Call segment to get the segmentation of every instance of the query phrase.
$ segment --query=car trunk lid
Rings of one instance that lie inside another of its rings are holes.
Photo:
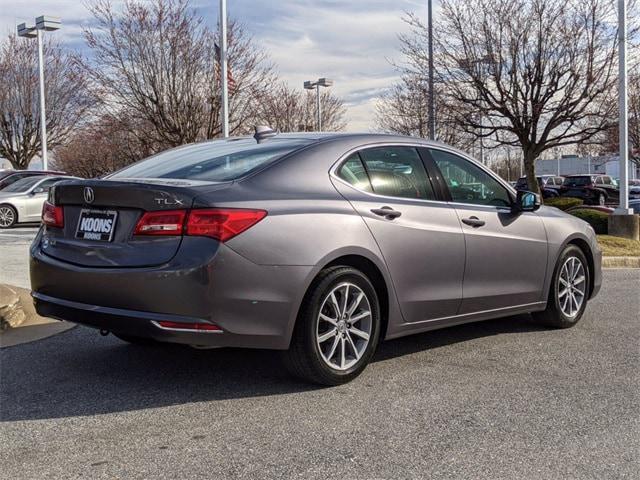
[[[203,193],[228,187],[232,182],[216,183],[182,180],[154,179],[142,180],[95,180],[66,182],[53,188],[49,197],[52,203],[63,208],[64,216],[64,228],[45,227],[45,234],[42,245],[45,254],[56,259],[82,266],[95,267],[145,267],[156,266],[170,261],[178,251],[183,235],[159,236],[135,235],[136,224],[146,212],[157,212],[190,209],[195,197]]]

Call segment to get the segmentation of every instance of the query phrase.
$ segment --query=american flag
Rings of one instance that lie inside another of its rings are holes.
[[[216,64],[216,77],[218,81],[220,81],[221,59],[221,53],[219,45],[214,41],[215,54]],[[234,92],[237,86],[235,81],[233,77],[232,70],[228,62],[227,64],[227,80],[228,88],[229,92]]]

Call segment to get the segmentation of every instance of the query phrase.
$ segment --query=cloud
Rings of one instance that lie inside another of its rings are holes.
[[[345,99],[348,109],[348,130],[372,130],[375,100],[398,78],[388,59],[398,58],[398,34],[408,30],[401,18],[405,11],[427,12],[424,1],[360,0],[341,1],[333,0],[280,0],[276,2],[257,2],[253,0],[228,0],[228,16],[240,21],[259,44],[268,52],[278,69],[280,76],[292,86],[301,88],[304,80],[327,77],[335,81],[333,92]],[[82,36],[82,28],[91,25],[91,16],[81,0],[30,0],[27,6],[23,0],[1,0],[3,7],[0,13],[0,34],[14,31],[17,24],[43,14],[58,16],[63,18],[63,29],[54,33],[70,47],[82,50],[86,49]],[[218,20],[218,2],[214,0],[192,0],[191,4],[212,28]],[[116,5],[122,1],[113,1]]]

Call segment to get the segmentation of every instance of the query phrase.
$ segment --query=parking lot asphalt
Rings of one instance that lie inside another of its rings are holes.
[[[0,230],[0,284],[5,283],[25,288],[29,288],[28,265],[28,255],[29,247],[38,230],[38,225],[32,226],[23,226],[6,230]]]
[[[527,315],[450,328],[383,343],[373,362],[355,382],[335,388],[318,388],[295,382],[283,372],[275,352],[225,349],[199,350],[176,346],[134,347],[81,327],[48,339],[0,350],[0,479],[101,478],[333,478],[578,479],[640,478],[640,270],[607,270],[601,295],[589,304],[585,317],[576,328],[561,331],[539,328]]]

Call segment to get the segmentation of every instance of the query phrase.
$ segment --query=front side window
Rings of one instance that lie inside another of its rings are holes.
[[[29,177],[26,177],[16,181],[2,190],[2,193],[27,192],[31,188],[37,183],[42,180],[42,176],[33,176]]]
[[[59,178],[53,177],[51,178],[46,180],[41,183],[37,186],[37,189],[44,189],[42,190],[47,191],[51,188],[50,187],[64,179],[66,178]]]
[[[421,158],[414,147],[391,146],[371,148],[360,151],[360,155],[371,183],[374,193],[381,195],[404,198],[434,200],[435,195]]]
[[[486,172],[471,162],[457,155],[447,152],[434,149],[430,151],[434,161],[440,170],[448,186],[453,202],[482,205],[510,207],[512,200],[507,190],[499,182]]]

